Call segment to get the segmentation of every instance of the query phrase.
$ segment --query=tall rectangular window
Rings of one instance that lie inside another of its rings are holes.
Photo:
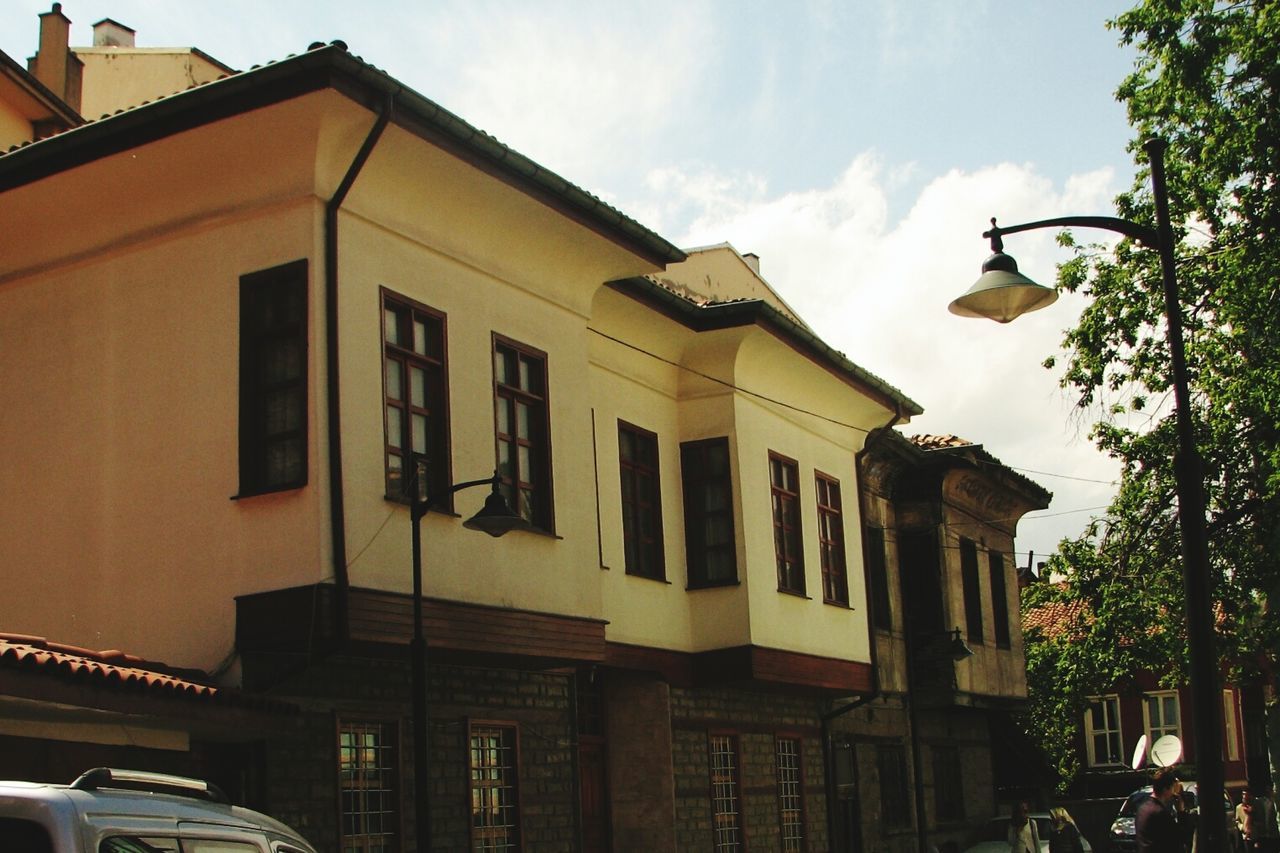
[[[882,744],[877,747],[877,768],[880,786],[881,808],[881,818],[886,828],[903,828],[911,825],[910,796],[908,782],[906,755],[903,746],[899,744]]]
[[[849,600],[841,498],[839,481],[824,474],[815,472],[820,557],[823,585],[824,602],[848,606]]]
[[[417,460],[417,497],[421,500],[432,494],[442,496],[436,508],[451,509],[450,436],[447,407],[447,355],[444,314],[383,289],[382,294],[384,354],[384,408],[386,496],[402,500],[414,475],[409,466]]]
[[[1181,736],[1178,693],[1171,691],[1149,692],[1144,695],[1144,712],[1149,746],[1154,744],[1160,737],[1167,735]]]
[[[877,629],[888,631],[892,629],[892,620],[891,601],[885,549],[885,536],[883,528],[867,527],[864,531],[867,571],[869,576],[873,623]]]
[[[966,538],[960,538],[961,571],[968,640],[978,643],[983,643],[983,623],[977,550],[975,542]]]
[[[805,821],[803,787],[803,770],[801,762],[801,739],[790,737],[777,737],[775,741],[775,767],[777,779],[781,842],[781,849],[786,853],[798,853],[805,850]]]
[[[396,726],[389,723],[344,720],[339,723],[338,739],[341,849],[346,853],[361,851],[392,853],[400,849],[399,838],[398,744]]]
[[[681,447],[681,466],[684,507],[688,587],[699,588],[737,582],[735,532],[728,438],[721,437],[684,443]]]
[[[1223,755],[1227,761],[1236,761],[1240,760],[1239,725],[1236,704],[1234,698],[1234,691],[1230,689],[1222,690],[1223,697],[1225,750]]]
[[[805,584],[800,520],[798,464],[792,460],[770,451],[769,457],[772,509],[778,584],[778,590],[805,595]]]
[[[962,770],[958,746],[950,745],[936,745],[932,747],[934,788],[935,819],[941,823],[954,823],[963,821],[965,817],[963,794],[964,787]]]
[[[503,492],[513,508],[533,525],[551,533],[554,529],[551,472],[551,459],[546,354],[510,340],[494,335],[494,362],[497,462]]]
[[[472,723],[469,734],[472,851],[518,851],[521,847],[518,777],[519,762],[517,730],[513,725]]]
[[[307,483],[307,349],[308,345],[307,260],[300,260],[240,277],[239,492],[240,497],[300,487]]]
[[[1004,556],[1001,552],[989,551],[990,586],[991,590],[993,630],[996,647],[1007,649],[1011,647],[1011,635]]]
[[[730,735],[709,735],[709,759],[711,779],[713,846],[714,851],[739,851],[745,849],[741,816],[737,742],[737,737]]]
[[[623,531],[626,573],[659,580],[665,579],[658,460],[658,444],[656,434],[619,421],[618,430]]]
[[[1124,765],[1125,761],[1122,751],[1123,740],[1120,719],[1118,696],[1110,695],[1091,699],[1089,708],[1085,715],[1085,729],[1088,758],[1090,766]]]

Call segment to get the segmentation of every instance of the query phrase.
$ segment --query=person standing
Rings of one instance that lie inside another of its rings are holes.
[[[1252,853],[1257,849],[1256,828],[1254,816],[1254,809],[1253,796],[1251,790],[1245,790],[1241,796],[1241,802],[1236,806],[1235,815],[1236,826],[1240,833],[1245,851]]]
[[[1271,787],[1268,785],[1261,788],[1258,794],[1253,798],[1254,820],[1254,830],[1257,841],[1257,849],[1262,853],[1280,853],[1280,827],[1277,823],[1277,811]]]
[[[1050,808],[1050,830],[1048,840],[1049,853],[1083,853],[1083,846],[1081,834],[1073,819],[1064,807]]]
[[[1152,780],[1153,794],[1138,807],[1135,822],[1135,830],[1138,853],[1185,853],[1184,833],[1178,822],[1174,812],[1174,802],[1181,797],[1182,786],[1173,769],[1166,767],[1157,771]]]
[[[1020,801],[1013,806],[1008,834],[1008,839],[1011,853],[1040,853],[1040,840],[1036,824],[1029,816],[1030,811],[1028,802]]]

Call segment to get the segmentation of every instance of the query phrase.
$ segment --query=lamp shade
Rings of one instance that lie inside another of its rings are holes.
[[[481,510],[474,516],[463,523],[464,528],[481,531],[496,538],[514,530],[528,530],[532,528],[528,521],[513,510],[499,490],[498,485],[495,481],[492,491],[487,497]]]
[[[1056,290],[1037,284],[1018,272],[1015,259],[1001,252],[996,252],[983,263],[983,273],[967,292],[950,303],[949,310],[954,314],[969,317],[983,317],[1006,324],[1021,315],[1051,305],[1057,298]]]

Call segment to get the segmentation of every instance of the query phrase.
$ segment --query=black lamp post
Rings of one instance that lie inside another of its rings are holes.
[[[427,643],[424,635],[421,542],[421,518],[440,500],[461,490],[489,484],[492,490],[483,507],[477,514],[463,523],[464,527],[498,537],[516,529],[527,529],[531,527],[525,519],[512,510],[500,491],[501,479],[497,471],[489,478],[452,484],[440,492],[424,496],[419,485],[426,458],[414,453],[410,459],[409,490],[412,539],[413,635],[410,643],[411,657],[411,679],[414,747],[415,813],[418,851],[429,851],[431,845],[428,728],[427,685]]]
[[[1183,569],[1196,754],[1196,769],[1200,812],[1198,849],[1204,853],[1216,853],[1224,849],[1224,772],[1221,751],[1223,716],[1214,643],[1212,589],[1207,544],[1203,463],[1196,446],[1191,415],[1180,302],[1177,289],[1173,238],[1164,165],[1165,139],[1153,139],[1144,143],[1150,162],[1157,223],[1156,229],[1118,218],[1070,216],[1005,227],[994,226],[982,236],[990,238],[994,254],[983,264],[983,274],[968,292],[951,303],[950,310],[956,314],[1008,322],[1023,313],[1050,305],[1057,293],[1022,276],[1012,258],[1004,254],[1001,235],[1036,229],[1077,226],[1105,229],[1122,234],[1160,253],[1167,335],[1173,375],[1178,441],[1175,469],[1179,521],[1182,533]]]

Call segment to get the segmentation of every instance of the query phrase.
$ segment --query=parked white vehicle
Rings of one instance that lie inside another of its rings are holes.
[[[195,779],[147,772],[99,768],[86,772],[69,785],[0,780],[0,846],[10,853],[265,853],[315,853],[315,849],[295,831],[271,817],[246,808],[230,805],[225,795],[214,785]]]

